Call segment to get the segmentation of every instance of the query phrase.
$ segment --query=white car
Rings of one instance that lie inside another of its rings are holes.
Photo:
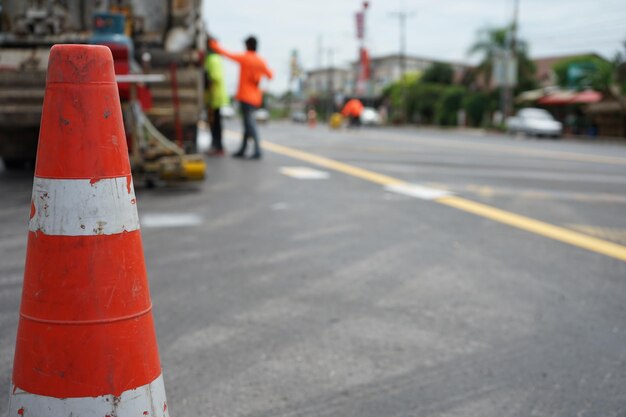
[[[367,126],[377,126],[382,124],[382,120],[380,114],[374,109],[370,107],[365,107],[361,113],[360,117],[360,121],[362,125]]]
[[[306,123],[307,121],[307,116],[305,112],[301,111],[293,111],[290,116],[292,121],[296,123]]]
[[[516,116],[507,118],[505,123],[507,131],[512,134],[523,133],[529,136],[535,136],[560,137],[563,132],[563,126],[561,122],[556,121],[550,113],[545,110],[537,108],[526,108],[518,111]]]

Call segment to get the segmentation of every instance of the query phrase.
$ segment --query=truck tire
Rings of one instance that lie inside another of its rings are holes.
[[[26,160],[22,158],[3,158],[3,160],[4,166],[6,170],[11,171],[21,170],[26,168]]]

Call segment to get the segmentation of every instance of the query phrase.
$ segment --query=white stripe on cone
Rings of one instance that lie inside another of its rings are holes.
[[[167,405],[162,375],[146,385],[123,392],[120,396],[106,395],[95,397],[69,398],[56,398],[29,393],[12,386],[9,408],[9,416],[40,417],[66,416],[95,417],[103,417],[107,416],[114,417],[169,417],[169,411]]]
[[[79,236],[100,235],[110,235],[139,229],[135,195],[132,183],[127,177],[111,178],[94,181],[87,179],[52,179],[35,177],[32,196],[35,212],[29,223],[29,230],[35,232],[41,232],[47,235]]]

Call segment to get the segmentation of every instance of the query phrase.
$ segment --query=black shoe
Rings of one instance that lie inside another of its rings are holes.
[[[249,158],[252,159],[260,159],[262,158],[262,154],[260,153],[256,153],[254,154]]]
[[[245,156],[243,152],[238,152],[234,154],[232,154],[233,159],[234,158],[243,158]]]

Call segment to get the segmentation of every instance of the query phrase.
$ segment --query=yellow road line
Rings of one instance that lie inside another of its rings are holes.
[[[582,193],[566,192],[560,193],[549,190],[541,189],[507,189],[477,184],[471,184],[455,186],[449,184],[433,183],[425,183],[426,186],[435,188],[444,189],[453,192],[465,192],[478,195],[484,197],[503,196],[520,198],[534,200],[555,200],[585,202],[595,202],[619,204],[626,204],[626,195],[602,193]],[[594,235],[592,232],[588,234]]]
[[[464,198],[453,196],[438,198],[435,202],[451,207],[521,229],[526,231],[598,253],[621,260],[626,261],[626,247],[614,243],[537,220],[476,202]]]
[[[438,203],[450,207],[539,235],[620,260],[626,261],[626,247],[571,230],[493,207],[456,196],[447,196],[432,200]],[[340,162],[331,159],[270,142],[264,140],[263,147],[270,151],[319,166],[334,170],[355,177],[384,186],[395,185],[410,185],[406,181]]]
[[[367,181],[382,185],[396,185],[405,183],[404,181],[388,176],[354,166],[316,155],[266,141],[262,141],[263,147],[268,150],[297,159],[309,162],[316,165],[344,173],[351,176],[363,179]]]

